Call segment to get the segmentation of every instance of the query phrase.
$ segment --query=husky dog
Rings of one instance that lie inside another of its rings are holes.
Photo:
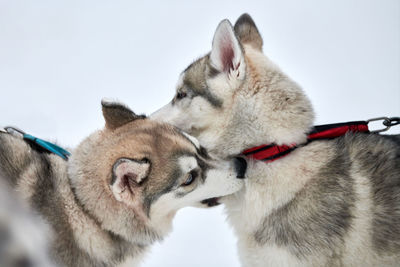
[[[226,161],[222,162],[213,160],[194,138],[182,133],[172,126],[151,121],[144,116],[135,115],[131,110],[121,104],[103,101],[102,105],[105,122],[105,128],[90,135],[74,150],[69,162],[55,155],[41,153],[29,146],[24,140],[10,134],[0,133],[0,169],[8,179],[7,181],[51,227],[54,237],[50,244],[52,257],[57,264],[69,266],[113,266],[129,263],[134,265],[140,260],[150,244],[163,238],[171,229],[173,217],[178,209],[187,206],[213,205],[216,201],[210,198],[218,197],[233,193],[242,188],[243,180],[236,177],[243,177],[245,165],[239,160]]]
[[[174,98],[171,102],[151,116],[155,119],[168,122],[197,137],[209,152],[224,158],[240,154],[246,149],[264,144],[297,144],[301,145],[285,157],[270,163],[249,159],[245,185],[242,190],[219,200],[225,204],[229,220],[237,234],[239,255],[242,266],[400,266],[400,142],[398,137],[382,136],[376,134],[352,133],[336,139],[316,141],[306,144],[307,134],[312,130],[314,115],[312,106],[300,87],[288,77],[262,53],[263,41],[250,15],[243,14],[233,27],[228,20],[223,20],[218,26],[213,39],[211,52],[188,66],[180,76]]]

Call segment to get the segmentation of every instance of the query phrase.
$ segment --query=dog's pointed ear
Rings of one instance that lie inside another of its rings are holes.
[[[261,36],[252,18],[246,13],[240,16],[236,22],[234,28],[236,35],[242,44],[249,44],[253,46],[256,50],[262,51],[263,41]]]
[[[240,43],[235,35],[234,30],[230,22],[226,19],[221,21],[217,28],[213,39],[212,46],[212,50],[210,54],[210,60],[211,64],[214,68],[220,72],[228,73],[231,71],[237,71],[242,63],[242,68],[243,66],[244,62],[242,49]]]
[[[132,199],[134,195],[139,193],[139,188],[144,180],[146,179],[149,173],[150,167],[150,163],[148,159],[140,160],[136,160],[125,158],[119,158],[114,164],[112,168],[112,179],[110,183],[110,186],[115,198],[119,201],[126,202],[126,204],[133,204]]]
[[[127,123],[137,119],[142,119],[146,117],[143,115],[137,115],[131,110],[126,106],[124,104],[106,99],[102,99],[101,103],[102,105],[102,110],[103,114],[106,124],[106,128],[112,130],[117,128]]]

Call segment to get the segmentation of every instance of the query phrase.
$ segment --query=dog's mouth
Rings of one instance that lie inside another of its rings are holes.
[[[216,197],[207,199],[201,201],[201,203],[207,205],[208,207],[212,207],[222,204],[219,201],[220,198],[219,197]]]

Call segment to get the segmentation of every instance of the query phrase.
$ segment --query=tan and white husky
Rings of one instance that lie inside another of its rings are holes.
[[[289,78],[262,53],[263,41],[251,17],[244,13],[233,26],[228,20],[221,21],[214,35],[211,52],[188,66],[180,76],[173,100],[151,116],[156,119],[170,123],[195,136],[210,152],[223,158],[239,155],[246,149],[264,144],[290,145],[294,143],[302,145],[285,157],[270,163],[249,159],[245,185],[241,191],[220,200],[225,204],[228,217],[238,237],[238,250],[242,265],[250,267],[261,266],[400,266],[400,137],[361,133],[352,133],[336,139],[316,141],[307,144],[307,134],[312,130],[314,115],[310,102],[298,85]]]
[[[72,153],[72,157],[67,161],[53,154],[47,154],[30,146],[25,140],[8,133],[0,132],[0,173],[13,189],[13,193],[23,198],[32,210],[46,222],[54,236],[50,243],[50,254],[55,263],[64,266],[114,266],[129,262],[134,267],[152,243],[162,239],[171,229],[174,216],[178,209],[186,206],[213,205],[216,200],[208,199],[233,193],[240,189],[244,181],[236,177],[242,177],[246,167],[240,160],[224,161],[214,161],[194,138],[169,125],[152,121],[142,116],[138,116],[122,104],[103,101],[103,113],[106,123],[104,129],[97,131],[84,140]],[[1,262],[10,262],[13,255],[3,252]],[[11,243],[0,237],[0,248]],[[1,228],[3,220],[0,220],[0,229],[15,229],[15,227]],[[16,214],[9,213],[10,218]]]

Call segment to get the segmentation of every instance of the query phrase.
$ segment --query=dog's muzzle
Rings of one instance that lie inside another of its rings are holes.
[[[233,159],[235,171],[236,171],[237,177],[239,179],[243,179],[245,178],[245,174],[247,169],[247,163],[245,159],[241,157],[237,157]]]

